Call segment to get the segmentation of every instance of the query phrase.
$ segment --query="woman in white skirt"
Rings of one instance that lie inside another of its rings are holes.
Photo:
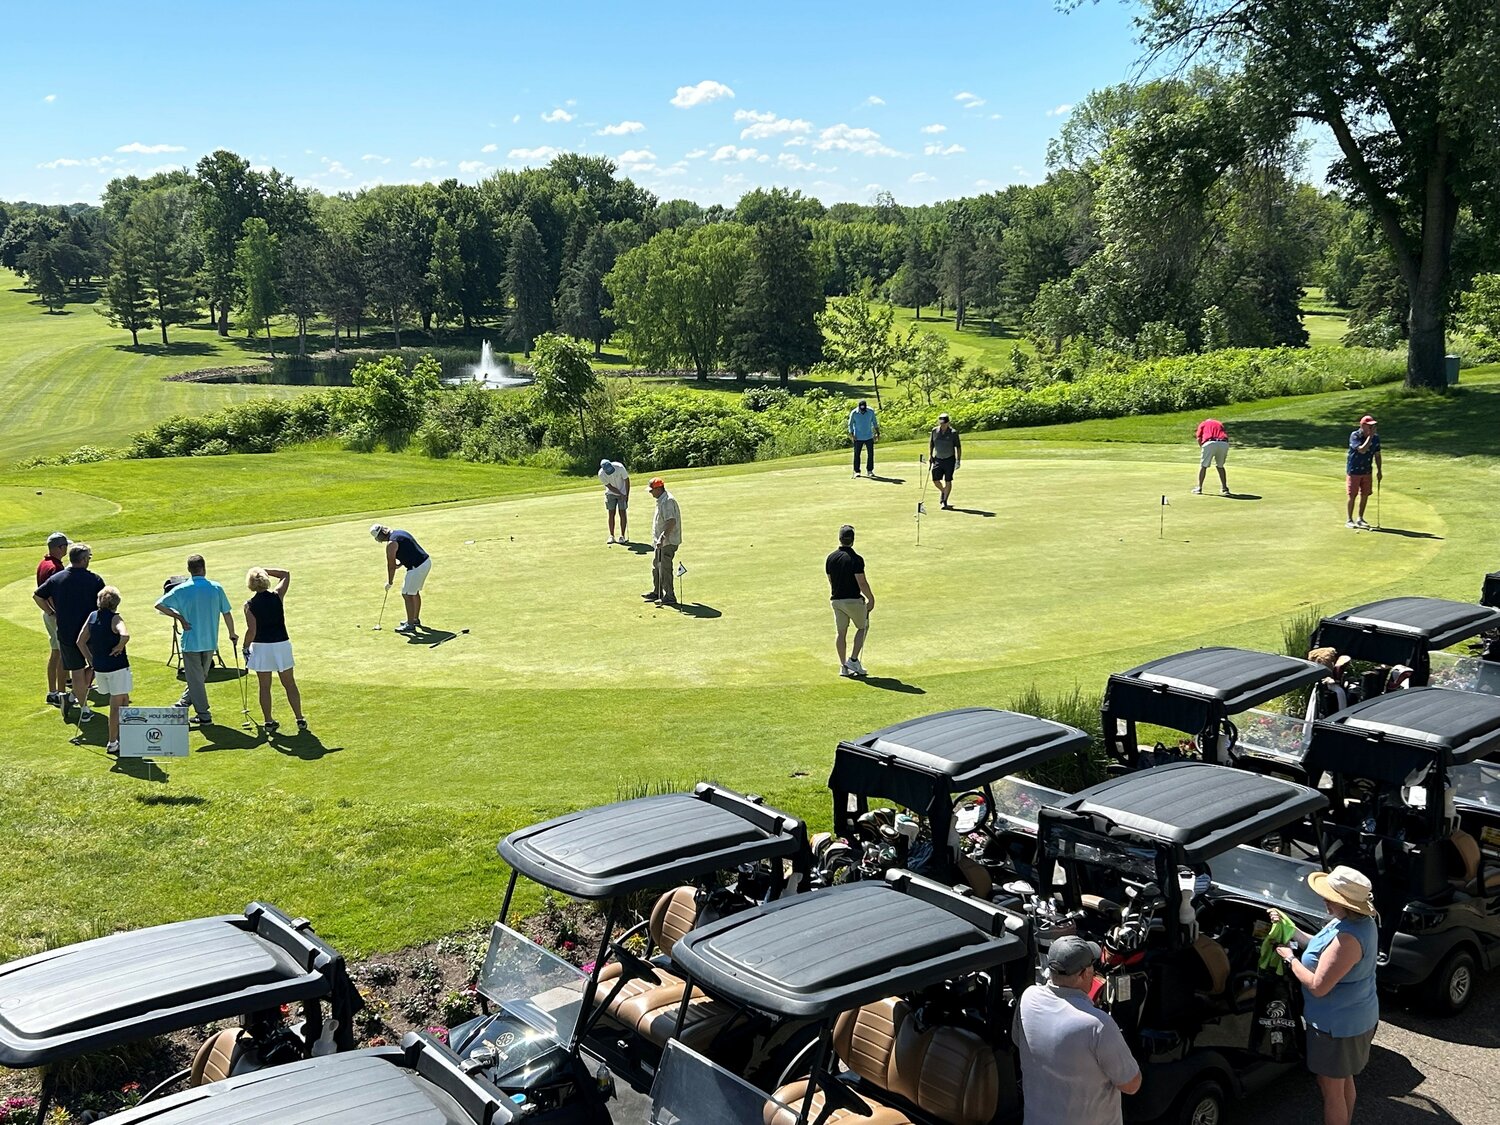
[[[276,735],[280,725],[272,719],[271,678],[273,672],[279,675],[299,731],[306,732],[309,726],[302,713],[300,693],[294,678],[292,649],[285,623],[284,602],[291,576],[288,570],[254,567],[247,573],[247,585],[253,596],[244,605],[245,628],[244,649],[247,670],[257,674],[259,682],[259,699],[267,735]]]

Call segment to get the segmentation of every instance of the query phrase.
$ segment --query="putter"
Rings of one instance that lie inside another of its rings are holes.
[[[1377,477],[1376,485],[1377,501],[1377,515],[1376,528],[1379,529],[1382,527],[1381,520],[1381,482],[1379,477]]]
[[[242,729],[251,730],[254,725],[250,717],[248,706],[247,683],[248,669],[242,674],[240,669],[238,641],[234,641],[231,646],[234,656],[236,677],[240,682],[242,702],[242,713],[244,720],[241,725]]]
[[[381,631],[382,627],[384,609],[388,600],[390,587],[388,583],[386,587],[378,620],[377,625],[373,627],[372,631]]]

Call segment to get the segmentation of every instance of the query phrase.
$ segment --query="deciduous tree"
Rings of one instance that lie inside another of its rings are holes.
[[[564,417],[576,418],[579,428],[580,448],[586,451],[588,446],[586,413],[589,400],[600,388],[601,384],[589,358],[588,350],[582,340],[546,332],[537,338],[532,362],[539,405],[547,412]]]
[[[823,359],[823,337],[816,320],[826,304],[807,226],[790,214],[758,222],[753,229],[749,255],[729,327],[730,360],[737,371],[766,370],[775,372],[784,386],[792,369],[806,369]]]
[[[253,328],[264,326],[270,355],[274,358],[274,347],[270,319],[279,310],[280,300],[276,285],[278,269],[278,250],[276,237],[272,235],[265,220],[251,217],[245,221],[243,235],[236,248],[235,265],[237,287],[241,295],[240,306]]]

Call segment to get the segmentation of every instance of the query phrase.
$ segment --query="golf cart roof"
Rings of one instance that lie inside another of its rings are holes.
[[[501,1125],[514,1119],[508,1099],[490,1083],[460,1071],[459,1060],[426,1034],[409,1033],[400,1047],[383,1047],[330,1055],[261,1070],[198,1087],[124,1111],[110,1119],[119,1125],[253,1125],[430,1125]]]
[[[1310,768],[1399,784],[1414,771],[1430,764],[1461,765],[1500,753],[1500,697],[1443,688],[1423,687],[1388,693],[1357,703],[1315,723],[1304,759]]]
[[[693,791],[640,798],[570,813],[511,833],[497,845],[500,856],[516,870],[544,886],[580,899],[603,899],[640,890],[667,886],[709,873],[768,858],[790,858],[807,848],[806,828],[800,820],[738,793],[702,782]]]
[[[937,786],[944,797],[1032,767],[1086,747],[1090,738],[1082,731],[1060,723],[1010,711],[975,707],[940,712],[895,724],[838,745],[829,786],[836,792],[883,796],[914,808],[925,808]]]
[[[121,1043],[275,1007],[287,1002],[318,998],[357,997],[346,977],[342,956],[315,935],[305,920],[294,920],[273,907],[252,902],[242,914],[190,920],[116,934],[55,949],[0,965],[0,1065],[16,1068],[36,1067]]]
[[[1315,634],[1316,644],[1335,647],[1340,653],[1359,659],[1385,664],[1413,664],[1422,652],[1443,649],[1491,629],[1500,628],[1500,609],[1468,603],[1428,597],[1400,597],[1365,604],[1322,619]]]
[[[1175,847],[1181,860],[1194,862],[1206,860],[1238,845],[1252,842],[1325,807],[1328,799],[1313,789],[1277,778],[1219,765],[1196,762],[1178,762],[1114,777],[1071,796],[1042,811],[1042,822],[1080,817],[1094,820],[1093,831],[1149,838]]]
[[[891,871],[883,881],[859,881],[771,902],[692,930],[674,945],[672,957],[682,971],[715,995],[769,1013],[792,1018],[824,1018],[885,997],[913,992],[962,974],[1002,964],[1026,956],[1023,916],[985,901],[961,895],[940,884],[905,871]]]
[[[1215,718],[1236,714],[1318,681],[1328,673],[1322,666],[1305,659],[1217,645],[1169,655],[1109,677],[1103,710],[1113,717],[1145,722],[1192,734],[1205,729]]]
[[[1500,607],[1500,571],[1486,573],[1482,586],[1480,604],[1486,607]]]

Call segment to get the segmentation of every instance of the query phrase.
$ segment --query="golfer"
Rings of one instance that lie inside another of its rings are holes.
[[[863,677],[868,674],[859,659],[868,631],[869,614],[876,602],[866,579],[864,560],[853,549],[855,528],[847,524],[838,529],[839,546],[827,556],[824,567],[830,583],[830,601],[836,625],[836,650],[840,664],[840,677]],[[847,630],[852,623],[855,630],[852,649],[846,647]]]
[[[34,601],[54,623],[62,668],[72,681],[72,696],[63,695],[60,702],[65,718],[70,704],[81,706],[80,723],[94,718],[87,699],[92,677],[86,658],[77,643],[78,636],[89,616],[98,606],[98,595],[105,585],[104,581],[90,570],[92,551],[86,543],[75,543],[68,548],[69,567],[53,574],[34,591]]]
[[[853,477],[857,479],[860,475],[861,453],[862,447],[866,452],[867,475],[873,478],[875,474],[875,442],[879,439],[880,433],[876,412],[868,407],[867,399],[860,399],[848,417],[848,431],[853,443]]]
[[[1112,1017],[1095,1006],[1089,996],[1102,948],[1073,934],[1054,939],[1047,953],[1048,983],[1027,988],[1018,1002],[1012,1033],[1025,1079],[1024,1125],[1115,1125],[1122,1121],[1121,1094],[1135,1094],[1143,1083],[1140,1068]]]
[[[1357,429],[1350,434],[1346,464],[1346,493],[1347,497],[1346,528],[1370,529],[1364,517],[1368,500],[1372,490],[1372,466],[1374,471],[1373,480],[1379,482],[1383,476],[1381,445],[1376,419],[1366,413],[1360,420]],[[1355,513],[1356,497],[1358,501],[1358,514]]]
[[[385,586],[387,591],[392,587],[397,567],[403,567],[407,570],[401,587],[406,617],[395,629],[396,633],[411,634],[421,627],[420,615],[422,600],[421,593],[431,569],[431,558],[409,532],[375,523],[370,529],[371,538],[386,545],[387,580]]]
[[[1332,919],[1314,935],[1295,928],[1294,941],[1303,948],[1300,959],[1292,946],[1280,945],[1275,948],[1303,989],[1303,1017],[1307,1027],[1306,1059],[1322,1093],[1325,1125],[1347,1125],[1352,1119],[1356,1096],[1354,1078],[1366,1067],[1380,1016],[1376,984],[1378,933],[1371,883],[1361,871],[1341,865],[1329,872],[1312,872],[1306,881],[1327,907]],[[1269,911],[1273,922],[1282,917],[1277,910]]]
[[[232,606],[222,585],[207,578],[205,558],[195,553],[186,559],[190,581],[175,586],[154,603],[160,613],[177,621],[182,631],[180,646],[186,687],[176,706],[193,708],[194,716],[191,722],[200,727],[213,724],[206,688],[206,681],[218,648],[218,630],[221,616],[234,646],[239,641],[232,613]]]
[[[300,693],[294,677],[292,649],[285,623],[284,602],[291,579],[289,571],[283,569],[254,567],[248,571],[246,581],[252,597],[244,603],[245,632],[244,649],[247,672],[256,672],[259,684],[259,700],[264,720],[263,727],[268,735],[276,734],[280,725],[272,719],[271,678],[273,672],[279,676],[299,733],[306,732],[309,726],[302,713]]]
[[[60,707],[67,692],[67,679],[62,663],[55,616],[43,611],[42,618],[49,642],[49,653],[47,665],[47,685],[46,704]],[[69,543],[66,534],[59,531],[48,536],[46,547],[47,552],[38,564],[36,571],[36,587],[40,588],[55,574],[65,569],[64,561]]]
[[[106,586],[97,593],[97,609],[91,613],[77,636],[77,646],[86,656],[93,671],[95,686],[109,697],[108,736],[105,753],[112,755],[119,754],[120,722],[120,709],[130,703],[129,697],[133,682],[126,649],[130,634],[118,612],[121,601],[120,591],[112,586]]]
[[[641,595],[659,606],[673,606],[678,605],[675,594],[673,561],[682,540],[680,508],[675,498],[668,492],[662,478],[653,478],[649,483],[648,489],[656,502],[652,531],[653,553],[653,590]]]
[[[626,468],[622,463],[605,458],[601,460],[598,473],[599,479],[604,488],[604,499],[609,528],[609,538],[606,544],[627,543],[630,481]],[[615,536],[616,512],[619,516],[619,537]]]
[[[1200,450],[1200,467],[1197,486],[1192,490],[1194,494],[1201,494],[1209,465],[1214,465],[1221,483],[1221,495],[1230,496],[1225,467],[1229,446],[1229,437],[1222,423],[1215,419],[1210,418],[1202,421],[1197,427],[1196,437]]]
[[[932,481],[939,490],[942,509],[952,510],[949,498],[953,482],[953,475],[961,463],[961,439],[957,430],[951,427],[948,413],[940,413],[936,427],[930,431],[929,446],[929,461]]]

